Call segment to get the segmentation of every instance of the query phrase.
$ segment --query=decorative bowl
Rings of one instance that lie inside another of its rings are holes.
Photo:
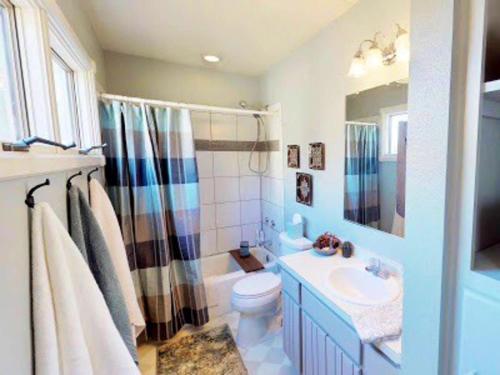
[[[337,251],[338,248],[328,247],[319,248],[317,247],[313,247],[314,251],[319,254],[327,256],[334,255]]]

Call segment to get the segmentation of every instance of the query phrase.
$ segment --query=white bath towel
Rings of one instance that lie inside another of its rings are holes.
[[[401,335],[402,329],[402,314],[403,316],[402,295],[398,299],[391,303],[379,306],[372,306],[352,314],[351,317],[353,324],[360,338],[363,343],[377,343],[386,340],[396,339]]]
[[[35,373],[39,375],[80,374],[84,375],[125,374],[140,374],[114,323],[101,293],[84,259],[61,222],[47,203],[39,203],[34,207],[32,219],[32,257],[33,309],[35,358]]]
[[[93,179],[90,182],[90,198],[92,210],[102,230],[118,278],[128,311],[130,323],[136,338],[145,328],[145,322],[140,308],[138,302],[128,262],[122,235],[115,212],[107,194],[104,189],[97,180]]]

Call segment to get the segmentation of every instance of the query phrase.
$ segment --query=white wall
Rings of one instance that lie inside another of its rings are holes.
[[[280,102],[283,107],[283,128],[284,144],[301,144],[304,163],[307,143],[319,140],[326,143],[326,171],[307,171],[314,175],[313,208],[295,204],[294,178],[295,170],[287,169],[285,181],[285,213],[287,219],[296,210],[309,219],[308,233],[312,238],[327,229],[361,246],[403,263],[405,289],[403,339],[403,372],[407,374],[438,374],[440,366],[442,297],[444,259],[446,252],[445,225],[448,154],[448,131],[450,127],[451,111],[452,48],[455,4],[453,0],[419,0],[411,1],[385,0],[360,0],[353,8],[269,72],[262,81],[265,102]],[[407,27],[411,14],[412,63],[410,77],[406,211],[406,238],[401,238],[343,221],[344,119],[346,94],[393,80],[405,69],[395,69],[354,82],[346,77],[350,61],[360,41],[369,37],[377,30],[384,30],[396,21]]]
[[[69,23],[87,52],[96,64],[96,78],[101,87],[106,87],[106,78],[103,52],[97,39],[96,33],[94,31],[89,18],[82,7],[80,0],[55,0]]]
[[[163,61],[104,51],[107,78],[107,93],[153,99],[232,107],[238,107],[239,100],[246,100],[250,106],[254,106],[260,103],[260,93],[259,80],[255,77],[219,72],[213,69],[191,67],[168,63]]]
[[[24,202],[28,190],[35,185],[43,182],[46,177],[50,179],[51,185],[42,188],[35,193],[36,202],[44,201],[49,203],[63,223],[67,226],[66,195],[66,178],[77,171],[70,171],[0,182],[0,237],[2,245],[0,245],[0,298],[2,305],[0,324],[0,331],[2,335],[0,342],[0,374],[32,374],[30,305],[29,240],[30,217],[28,208]],[[80,187],[87,194],[88,188],[85,176],[74,178],[73,184]],[[81,169],[84,173],[89,172],[91,168]]]
[[[282,107],[284,147],[288,144],[301,144],[301,170],[313,174],[313,207],[308,207],[295,202],[295,169],[285,169],[285,217],[289,220],[293,212],[298,212],[307,218],[307,233],[312,238],[327,230],[332,231],[364,247],[375,250],[392,259],[402,261],[404,252],[402,239],[375,230],[371,230],[343,220],[344,140],[345,96],[350,93],[390,82],[407,76],[407,67],[398,65],[383,69],[358,80],[348,78],[347,74],[350,62],[361,41],[372,36],[376,31],[381,30],[387,33],[395,32],[395,22],[408,29],[410,1],[386,0],[361,0],[360,2],[285,60],[273,68],[262,79],[264,103],[281,103]],[[326,171],[314,171],[307,168],[307,148],[309,142],[324,142],[326,147]]]

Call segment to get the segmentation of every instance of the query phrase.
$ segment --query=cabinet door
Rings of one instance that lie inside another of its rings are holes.
[[[300,319],[301,311],[300,306],[296,304],[293,300],[287,293],[283,293],[283,342],[284,352],[285,352],[296,369],[300,372],[301,368],[301,317]]]
[[[361,371],[351,359],[335,344],[331,338],[327,336],[326,339],[326,375],[361,375]],[[379,375],[385,375],[384,373]]]
[[[303,375],[328,375],[327,368],[327,363],[326,342],[327,338],[326,334],[307,314],[303,312],[302,317],[302,357]]]

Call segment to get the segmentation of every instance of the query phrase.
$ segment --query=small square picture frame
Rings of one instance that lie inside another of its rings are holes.
[[[325,147],[324,143],[317,142],[315,143],[309,143],[309,168],[315,170],[325,170]]]
[[[300,146],[298,145],[288,145],[287,148],[287,164],[289,168],[293,168],[297,169],[300,168]]]
[[[310,174],[300,172],[296,172],[296,200],[297,202],[308,206],[312,206],[313,192],[313,176]]]

